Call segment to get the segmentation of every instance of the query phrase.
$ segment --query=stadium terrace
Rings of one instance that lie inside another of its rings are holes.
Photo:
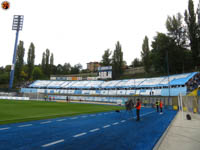
[[[123,96],[121,95],[128,96],[132,95],[151,96],[177,96],[181,93],[185,95],[190,92],[197,88],[200,83],[200,73],[196,72],[180,74],[175,75],[152,78],[133,79],[125,80],[100,81],[60,81],[42,80],[38,80],[31,84],[27,87],[21,89],[21,93],[37,93],[50,94],[73,95],[98,95]]]

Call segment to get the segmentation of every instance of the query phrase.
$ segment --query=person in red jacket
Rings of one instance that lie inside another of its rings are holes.
[[[160,112],[162,113],[163,104],[161,100],[160,103]]]
[[[139,99],[137,99],[136,108],[137,120],[135,121],[140,121],[140,115],[141,103]]]

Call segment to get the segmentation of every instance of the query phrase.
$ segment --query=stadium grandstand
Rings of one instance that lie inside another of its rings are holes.
[[[127,100],[129,96],[157,96],[166,97],[177,96],[181,93],[182,95],[186,95],[196,89],[200,83],[200,73],[196,72],[188,73],[167,76],[151,78],[134,79],[122,80],[100,81],[99,80],[95,81],[62,81],[42,80],[38,80],[34,82],[25,88],[21,88],[21,93],[26,94],[42,94],[43,96],[48,95],[48,96],[58,100],[66,99],[66,96],[70,96],[70,100],[75,100],[98,101],[113,102],[117,102],[122,103]]]

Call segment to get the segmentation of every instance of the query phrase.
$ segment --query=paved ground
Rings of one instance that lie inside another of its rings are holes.
[[[192,116],[192,120],[186,120],[186,113],[183,114],[183,118],[181,112],[177,112],[179,113],[177,115],[168,129],[168,130],[162,138],[162,141],[153,149],[158,150],[199,150],[200,148],[200,115],[198,114],[193,114]]]
[[[0,125],[0,150],[41,150],[45,149],[52,150],[84,150],[114,150],[128,150],[132,149],[143,150],[151,150],[155,145],[159,139],[174,117],[176,113],[175,111],[165,110],[163,114],[157,113],[154,109],[150,108],[142,108],[141,113],[141,117],[142,117],[140,122],[135,122],[135,109],[133,115],[125,112],[116,113],[118,112],[111,112],[92,114],[88,114],[71,117],[52,119],[36,121],[21,123],[5,125]]]

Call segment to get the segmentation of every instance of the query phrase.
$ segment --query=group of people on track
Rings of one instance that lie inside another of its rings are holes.
[[[141,106],[141,102],[139,98],[138,98],[135,106],[136,110],[136,113],[137,117],[136,121],[140,121],[140,114]],[[162,111],[163,107],[163,104],[161,100],[160,101],[156,101],[156,105],[155,103],[157,110],[158,113],[159,111],[159,109],[161,114],[163,110]]]

